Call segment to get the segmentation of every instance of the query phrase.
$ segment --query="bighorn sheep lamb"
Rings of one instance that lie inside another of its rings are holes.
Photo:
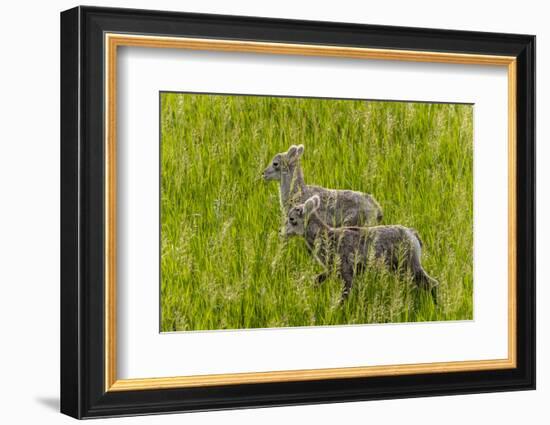
[[[274,157],[270,165],[264,170],[263,175],[264,180],[269,181],[275,180],[280,182],[280,201],[285,218],[291,208],[305,201],[313,195],[318,195],[322,201],[323,206],[319,209],[318,213],[322,220],[334,227],[349,226],[362,226],[378,224],[382,218],[382,210],[379,204],[370,194],[349,190],[334,190],[312,185],[306,185],[304,179],[300,163],[300,159],[304,150],[304,145],[292,145],[287,152],[279,153]]]
[[[314,195],[301,204],[294,207],[289,211],[285,231],[287,236],[297,235],[304,237],[309,249],[324,266],[328,269],[337,264],[339,273],[344,282],[344,286],[341,297],[341,303],[347,298],[352,287],[354,276],[362,272],[370,265],[372,260],[376,260],[384,264],[394,271],[398,269],[409,271],[418,286],[430,290],[435,303],[438,282],[427,274],[421,264],[421,252],[422,244],[416,230],[399,225],[385,225],[369,227],[348,227],[336,228],[328,226],[320,217],[318,212],[322,207],[319,195]],[[327,278],[326,272],[318,276],[317,280],[319,284]]]

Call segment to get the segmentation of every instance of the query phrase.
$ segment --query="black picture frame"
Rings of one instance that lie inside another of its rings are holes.
[[[77,7],[61,13],[61,413],[79,418],[306,404],[535,389],[535,37],[531,35],[504,34],[260,18],[90,7]],[[104,178],[105,174],[104,155],[104,32],[130,33],[289,43],[513,56],[517,58],[517,359],[517,368],[510,369],[325,380],[110,392],[105,391],[104,294]]]

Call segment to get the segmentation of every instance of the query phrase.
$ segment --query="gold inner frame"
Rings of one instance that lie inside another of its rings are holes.
[[[150,36],[105,33],[105,41],[105,217],[105,391],[122,391],[241,384],[365,377],[488,370],[515,368],[517,363],[516,352],[516,254],[517,250],[516,215],[516,57],[502,56],[380,49],[225,40]],[[240,52],[367,59],[501,66],[507,67],[508,77],[508,357],[504,359],[370,366],[242,373],[167,377],[161,378],[117,379],[116,366],[117,327],[116,322],[116,207],[116,150],[117,50],[119,46]]]

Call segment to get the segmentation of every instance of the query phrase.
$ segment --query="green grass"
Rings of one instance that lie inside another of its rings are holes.
[[[394,102],[178,94],[162,93],[161,98],[161,331],[253,328],[473,319],[473,115],[472,106]],[[305,145],[302,165],[306,182],[330,188],[351,189],[372,193],[384,209],[384,224],[403,224],[417,229],[424,243],[423,264],[428,273],[440,281],[439,302],[436,307],[426,292],[384,270],[373,270],[357,278],[349,299],[343,307],[338,305],[342,282],[334,275],[319,288],[314,286],[314,276],[323,270],[309,254],[301,237],[286,240],[279,235],[283,221],[276,182],[262,182],[261,173],[274,155],[300,143]]]

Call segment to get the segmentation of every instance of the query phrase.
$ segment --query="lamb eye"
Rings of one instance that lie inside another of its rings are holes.
[[[273,162],[273,166],[276,167],[280,166],[279,165],[279,163],[277,162]]]

